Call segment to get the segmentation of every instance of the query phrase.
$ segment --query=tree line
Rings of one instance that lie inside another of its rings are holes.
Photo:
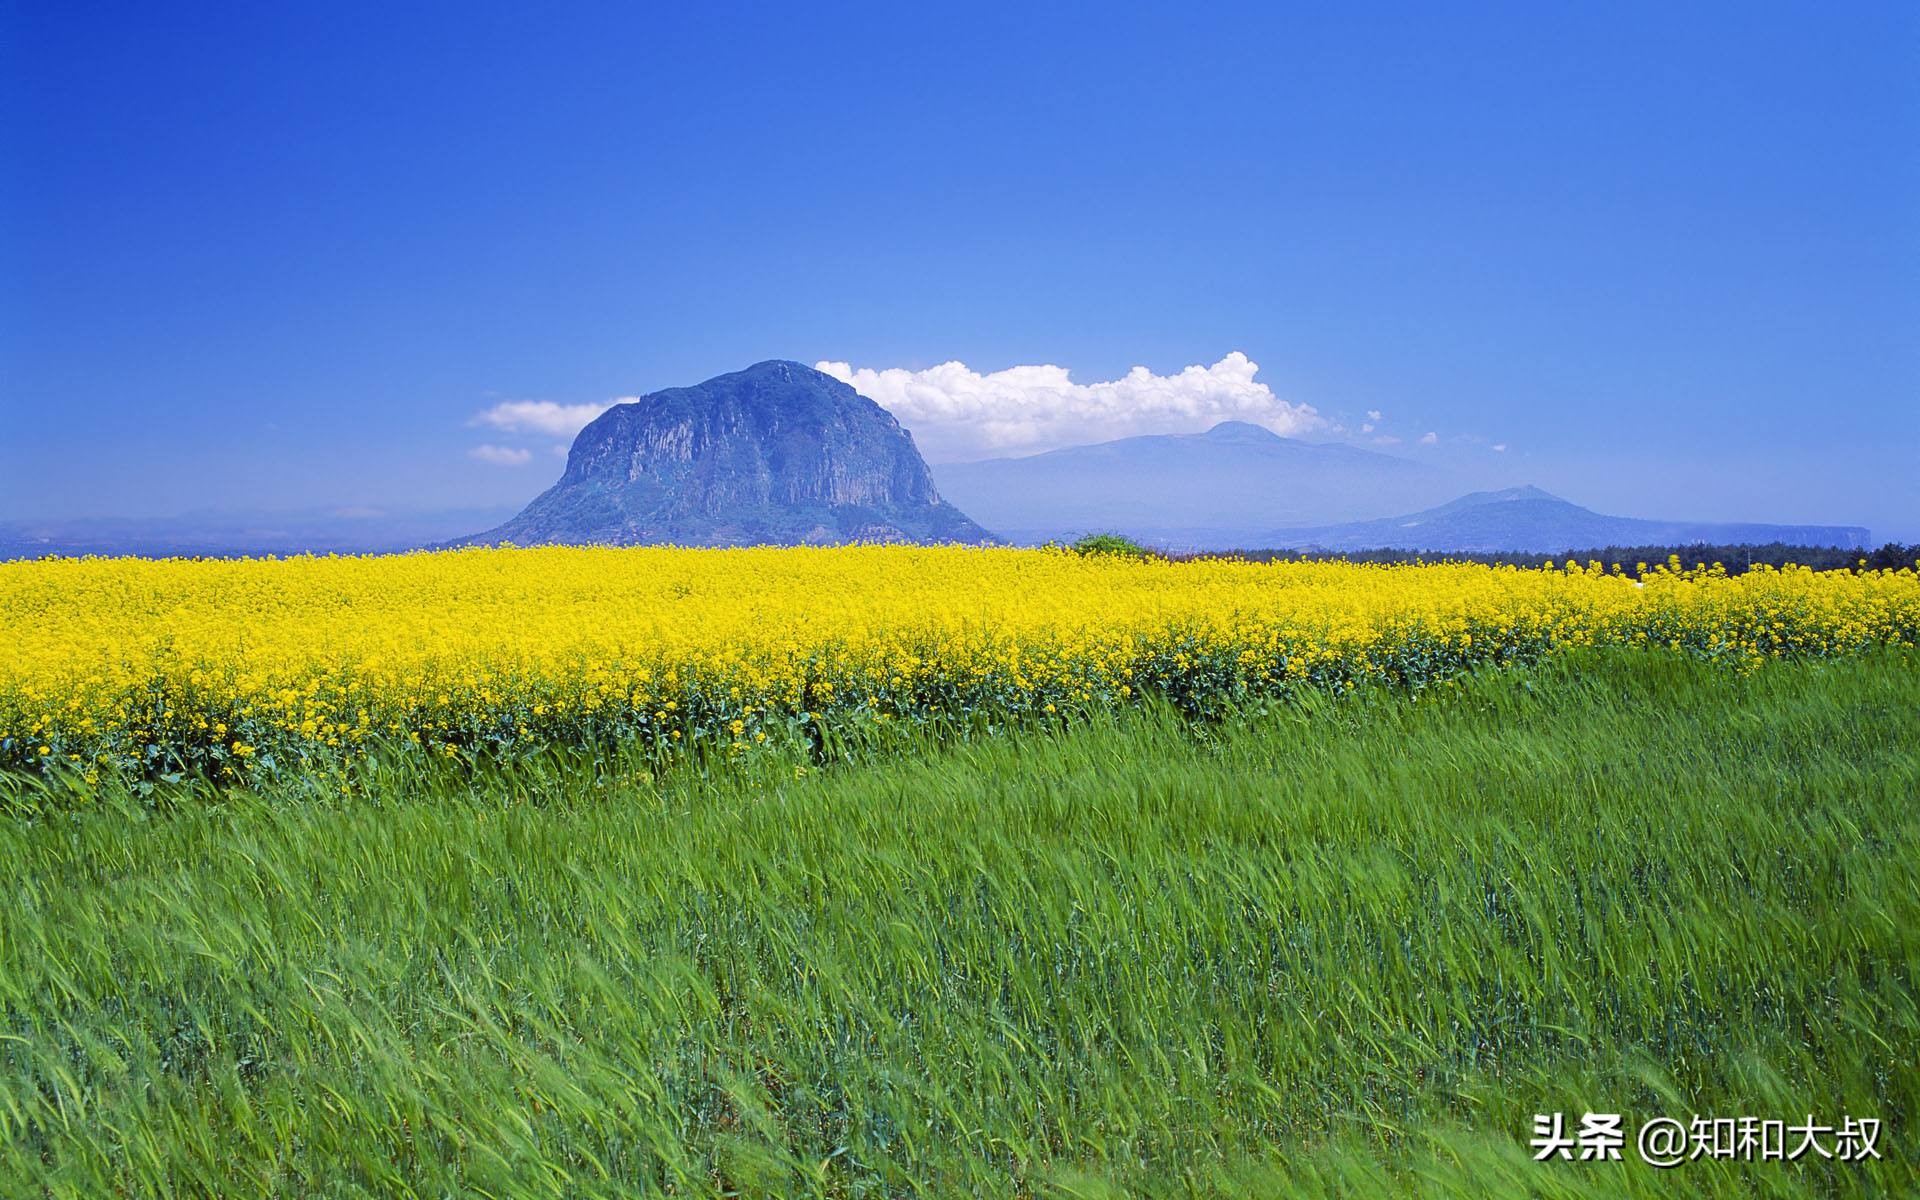
[[[1758,565],[1777,568],[1792,564],[1818,571],[1852,569],[1906,569],[1920,564],[1920,543],[1906,545],[1890,542],[1873,551],[1835,547],[1813,547],[1775,542],[1764,544],[1711,544],[1611,546],[1548,555],[1540,553],[1488,553],[1416,551],[1386,548],[1360,551],[1290,550],[1251,550],[1171,555],[1179,559],[1234,558],[1257,562],[1284,561],[1338,561],[1386,564],[1459,562],[1536,568],[1547,562],[1557,565],[1571,559],[1581,564],[1597,561],[1609,567],[1617,563],[1630,572],[1640,564],[1661,565],[1676,556],[1685,567],[1721,564],[1728,574],[1740,574]]]

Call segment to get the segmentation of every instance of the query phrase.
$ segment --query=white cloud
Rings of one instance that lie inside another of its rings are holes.
[[[506,447],[489,444],[474,446],[469,452],[471,457],[482,462],[500,466],[520,466],[529,462],[532,456],[531,451],[521,448]]]
[[[1362,423],[1360,431],[1363,434],[1370,434],[1375,430],[1376,426],[1372,422]]]
[[[1508,447],[1507,443],[1499,443],[1492,445],[1491,449],[1496,452],[1503,453],[1507,451]]]
[[[1373,444],[1380,445],[1393,445],[1398,444],[1402,441],[1399,437],[1390,435],[1380,435],[1372,439]]]
[[[1420,444],[1427,445],[1437,444],[1438,440],[1437,432],[1428,432],[1419,439]]]
[[[614,405],[631,402],[635,397],[622,397],[603,403],[561,404],[549,401],[513,401],[500,403],[475,416],[468,424],[475,426],[488,426],[512,433],[534,433],[569,438],[576,434],[588,423]]]
[[[1369,421],[1378,423],[1382,420],[1382,410],[1367,410],[1367,416]]]
[[[849,363],[822,361],[815,368],[846,382],[893,413],[911,432],[931,461],[954,461],[1005,454],[1021,454],[1142,434],[1201,432],[1222,420],[1235,419],[1257,423],[1285,436],[1324,429],[1328,423],[1309,405],[1287,403],[1254,378],[1259,366],[1237,350],[1209,367],[1196,365],[1163,377],[1137,366],[1118,380],[1082,384],[1071,380],[1068,369],[1052,365],[1024,365],[982,375],[955,360],[926,370],[853,368]]]

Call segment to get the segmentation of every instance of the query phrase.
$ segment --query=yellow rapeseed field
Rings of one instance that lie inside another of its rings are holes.
[[[828,549],[482,549],[388,557],[221,561],[52,560],[0,566],[0,768],[143,774],[285,772],[344,762],[369,745],[402,742],[450,755],[474,748],[635,738],[669,748],[697,742],[741,751],[766,740],[816,737],[833,722],[955,721],[991,724],[1163,696],[1198,713],[1307,682],[1341,689],[1373,677],[1424,687],[1479,663],[1517,661],[1575,645],[1659,645],[1748,667],[1774,656],[1830,655],[1920,640],[1920,578],[1913,572],[1756,571],[1732,579],[1719,570],[1488,567],[1149,561],[1014,549],[861,547]]]

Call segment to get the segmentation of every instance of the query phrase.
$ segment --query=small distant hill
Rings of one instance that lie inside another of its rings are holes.
[[[769,361],[689,387],[663,390],[608,410],[576,436],[562,478],[508,522],[465,542],[538,544],[819,545],[859,542],[983,543],[994,540],[987,531],[942,498],[910,435],[890,413],[838,380],[797,362]]]
[[[1607,516],[1574,504],[1533,486],[1467,494],[1446,504],[1401,516],[1310,528],[1270,530],[1256,545],[1265,548],[1306,548],[1339,551],[1356,551],[1388,548],[1432,552],[1481,553],[1526,552],[1558,554],[1577,549],[1606,546],[1781,543],[1785,545],[1858,548],[1868,545],[1869,530],[1855,526],[1810,526],[1673,521]]]
[[[1419,462],[1339,443],[1316,443],[1285,437],[1248,422],[1226,421],[1201,434],[1140,436],[1024,457],[935,466],[942,493],[1012,542],[1034,543],[1112,529],[1157,545],[1191,549],[1236,548],[1256,544],[1278,525],[1326,525],[1436,503],[1460,492],[1462,483],[1452,474]]]

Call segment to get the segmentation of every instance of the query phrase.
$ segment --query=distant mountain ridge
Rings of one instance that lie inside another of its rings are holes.
[[[832,544],[863,542],[983,543],[994,539],[987,531],[942,498],[910,435],[891,414],[841,381],[800,363],[776,359],[686,387],[659,391],[605,411],[576,436],[562,478],[509,521],[467,543],[733,546],[759,544]]]
[[[1196,551],[1295,549],[1552,554],[1611,546],[1738,544],[1865,548],[1870,534],[1864,527],[1672,521],[1602,515],[1531,486],[1464,494],[1458,475],[1426,464],[1345,444],[1302,442],[1247,422],[1226,421],[1201,434],[1134,437],[1018,458],[927,467],[907,430],[886,410],[841,381],[800,363],[775,360],[608,409],[576,436],[562,478],[515,515],[480,535],[459,535],[498,518],[491,512],[394,513],[368,508],[319,509],[287,513],[198,513],[172,518],[0,522],[0,559],[63,555],[221,556],[314,553],[370,553],[478,544],[669,544],[715,546],[868,542],[986,543],[1001,539],[1028,544],[1114,531],[1166,549]]]
[[[175,516],[139,518],[83,518],[0,521],[0,560],[55,556],[230,557],[277,555],[394,553],[430,547],[484,524],[508,517],[512,509],[486,508],[428,511],[392,511],[367,507],[338,507],[280,512],[199,511]]]
[[[1463,485],[1452,473],[1426,464],[1341,443],[1317,443],[1284,437],[1251,422],[1225,421],[1200,434],[1140,436],[1023,457],[936,466],[933,472],[943,494],[1011,542],[1034,543],[1112,529],[1155,544],[1191,549],[1237,548],[1283,524],[1324,525],[1437,503],[1458,494]]]
[[[1522,487],[1472,493],[1442,505],[1406,515],[1306,529],[1275,529],[1247,548],[1352,551],[1380,549],[1468,553],[1532,552],[1553,554],[1612,546],[1711,544],[1770,544],[1863,548],[1869,544],[1869,530],[1863,527],[1691,522],[1607,516],[1569,502],[1535,487]]]

